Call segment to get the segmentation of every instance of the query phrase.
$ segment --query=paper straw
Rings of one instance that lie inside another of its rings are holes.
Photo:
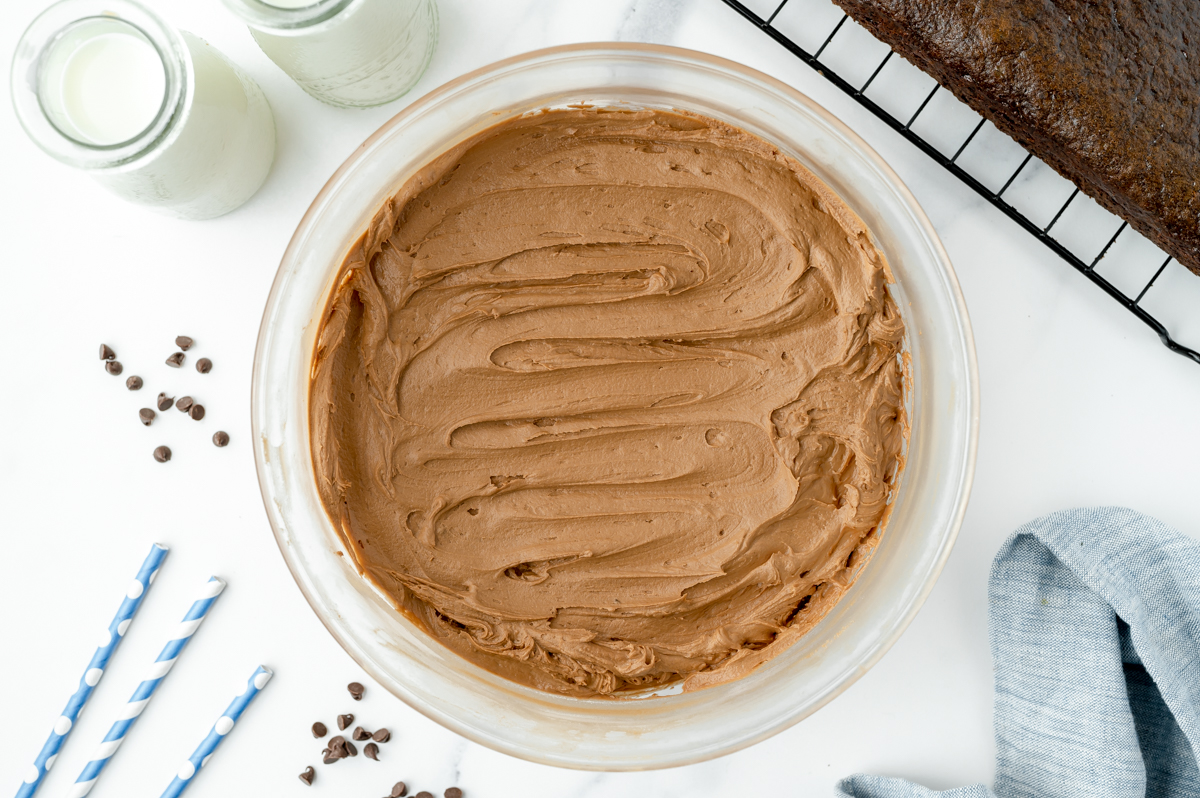
[[[113,724],[105,738],[83,770],[69,794],[69,798],[81,798],[89,793],[102,771],[120,746],[127,734],[175,663],[184,648],[204,619],[212,605],[225,587],[225,582],[216,577],[211,577],[204,587],[199,598],[194,602],[181,623],[164,647],[146,677],[138,686],[119,719]]]
[[[266,685],[274,673],[264,666],[259,666],[249,679],[245,691],[233,700],[218,719],[208,734],[191,756],[180,768],[176,776],[160,798],[175,798],[183,793],[199,770],[206,765],[220,743],[232,729],[236,722],[254,698]]]
[[[114,619],[100,637],[99,644],[88,665],[76,691],[55,723],[53,730],[17,793],[17,798],[29,798],[35,794],[57,757],[67,737],[104,673],[110,659],[123,638],[148,588],[152,584],[169,549],[159,544],[154,544],[134,579],[129,586]]]

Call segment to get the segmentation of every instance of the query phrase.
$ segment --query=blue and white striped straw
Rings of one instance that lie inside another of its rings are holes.
[[[231,730],[244,711],[273,675],[272,671],[264,666],[259,666],[249,679],[245,691],[233,700],[192,755],[180,768],[176,776],[160,798],[178,798],[190,784],[196,773],[206,765],[220,743]]]
[[[66,739],[104,673],[110,659],[123,638],[149,586],[153,582],[168,551],[165,546],[154,544],[130,586],[111,624],[101,635],[98,646],[81,679],[78,688],[55,723],[53,730],[17,793],[17,798],[29,798],[35,794],[57,757]]]
[[[83,770],[69,794],[69,798],[81,798],[89,793],[102,771],[120,746],[128,732],[174,664],[184,648],[207,615],[211,607],[224,588],[226,583],[217,577],[212,577],[205,585],[199,598],[194,602],[181,623],[162,650],[150,671],[131,697],[119,719],[113,724],[105,738]]]

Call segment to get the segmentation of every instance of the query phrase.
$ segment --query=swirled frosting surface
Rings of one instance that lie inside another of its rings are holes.
[[[322,500],[361,570],[442,643],[494,672],[551,691],[585,696],[612,695],[682,680],[688,689],[742,676],[806,632],[839,600],[882,535],[908,432],[904,403],[903,323],[888,289],[888,268],[860,220],[810,172],[756,136],[711,119],[670,112],[580,108],[546,111],[498,124],[435,160],[385,205],[347,257],[319,335],[310,396],[313,459]]]

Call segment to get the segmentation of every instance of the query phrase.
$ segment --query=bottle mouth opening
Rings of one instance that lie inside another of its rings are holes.
[[[185,106],[190,82],[190,60],[181,36],[134,0],[60,0],[35,19],[20,38],[12,65],[10,85],[16,115],[29,136],[42,149],[61,162],[83,169],[102,169],[126,164],[149,152],[170,133]]]
[[[225,5],[248,25],[258,29],[280,31],[297,31],[308,28],[330,20],[353,4],[357,0],[225,0]]]
[[[38,103],[47,120],[60,134],[80,146],[102,151],[117,150],[136,141],[159,122],[168,109],[167,67],[164,53],[139,26],[115,17],[87,17],[65,26],[40,52],[36,73],[36,92]]]

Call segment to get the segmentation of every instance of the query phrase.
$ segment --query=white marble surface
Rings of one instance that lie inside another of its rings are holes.
[[[192,788],[191,795],[383,795],[396,779],[436,792],[457,783],[473,798],[636,795],[824,795],[840,777],[858,771],[908,776],[939,789],[992,778],[991,669],[986,637],[985,582],[993,553],[1017,524],[1044,512],[1079,504],[1122,503],[1154,514],[1189,533],[1197,533],[1200,367],[1167,352],[1141,325],[965,187],[715,0],[441,0],[443,37],[430,69],[411,96],[496,59],[552,44],[613,38],[667,43],[713,52],[764,70],[814,96],[864,136],[899,172],[932,218],[958,271],[975,326],[982,384],[983,418],[975,491],[957,547],[925,608],[891,652],[847,692],[807,721],[753,748],[713,762],[662,772],[596,775],[527,764],[463,741],[372,686],[364,703],[352,704],[342,685],[362,675],[313,616],[284,567],[262,512],[249,445],[248,377],[261,310],[283,247],[313,195],[355,146],[408,100],[370,111],[336,110],[311,100],[272,65],[220,4],[147,0],[169,20],[208,39],[259,79],[276,112],[279,134],[278,161],[263,190],[244,208],[218,221],[184,224],[113,200],[85,178],[48,160],[23,136],[10,109],[0,110],[0,354],[0,506],[4,511],[0,571],[4,655],[0,660],[0,787],[14,791],[82,670],[97,634],[151,540],[173,546],[164,571],[45,787],[45,795],[63,795],[200,580],[218,572],[231,585],[93,793],[98,798],[157,794],[258,662],[274,666],[278,675]],[[320,770],[311,793],[295,777],[318,753],[307,726],[346,711],[394,731],[380,764],[359,759]],[[194,394],[209,407],[199,424],[175,415],[147,430],[136,423],[136,411],[161,389]],[[195,357],[210,356],[216,365],[207,377],[161,365],[177,333],[196,337]],[[9,0],[0,41],[5,58],[44,0]],[[142,394],[129,394],[95,359],[100,340],[115,346],[127,370],[147,379]],[[1175,274],[1161,301],[1195,309],[1200,279]],[[787,22],[799,36],[818,23],[798,7]],[[149,452],[162,441],[176,450],[169,466],[153,463]],[[227,429],[234,441],[223,451],[207,442],[215,429]],[[1024,188],[1034,206],[1048,194],[1031,181]],[[985,170],[1004,157],[1001,146],[979,164]],[[1179,314],[1194,330],[1198,313]]]

